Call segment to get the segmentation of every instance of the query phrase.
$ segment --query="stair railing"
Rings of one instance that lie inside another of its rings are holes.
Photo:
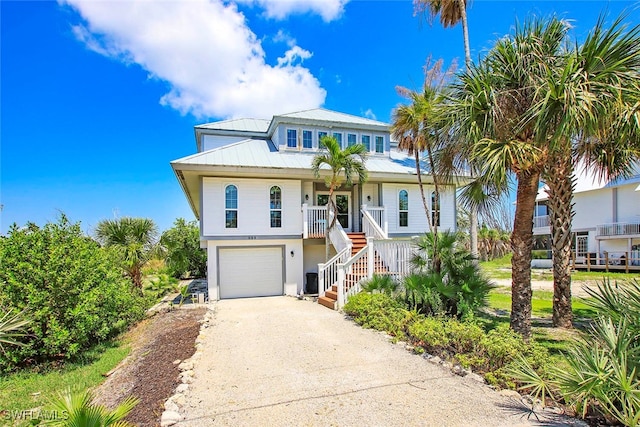
[[[319,296],[324,296],[327,290],[331,288],[331,286],[335,285],[338,280],[338,265],[342,264],[347,261],[351,253],[351,247],[347,247],[338,253],[327,262],[318,264],[318,290]]]
[[[372,267],[374,271],[384,271],[396,279],[400,280],[411,274],[411,260],[414,254],[415,244],[409,240],[387,240],[372,240],[369,244],[376,255],[373,260],[374,266]]]
[[[387,239],[388,237],[387,233],[382,229],[376,220],[367,209],[366,205],[363,205],[361,210],[362,216],[362,229],[366,237],[372,237],[376,239]]]
[[[384,206],[370,206],[365,204],[361,208],[363,211],[367,211],[374,221],[378,226],[384,233],[384,235],[388,235],[388,223],[387,214],[386,210]]]
[[[361,288],[361,281],[365,279],[369,278],[367,256],[369,252],[369,248],[365,245],[360,251],[343,263],[337,265],[338,271],[337,290],[337,309],[340,309],[347,302],[349,297],[360,292]]]
[[[327,227],[329,227],[329,239],[332,244],[338,253],[347,248],[352,248],[352,242],[346,233],[339,221],[336,220],[334,226],[330,227],[335,215],[329,204],[328,207],[328,213],[329,211]]]

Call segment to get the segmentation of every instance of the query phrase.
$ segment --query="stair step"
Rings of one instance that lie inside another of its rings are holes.
[[[336,300],[333,300],[324,296],[322,296],[318,298],[318,303],[324,306],[333,310],[337,309],[336,308]]]
[[[326,291],[325,294],[326,297],[335,301],[337,301],[337,291],[329,290],[330,291]]]

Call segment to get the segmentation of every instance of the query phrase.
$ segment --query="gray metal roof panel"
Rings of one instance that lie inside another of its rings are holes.
[[[273,118],[294,118],[343,123],[364,125],[383,126],[388,126],[390,124],[370,119],[334,111],[320,108],[314,109],[278,115]]]
[[[217,130],[239,131],[252,132],[266,132],[271,121],[266,119],[256,119],[243,118],[239,119],[234,119],[197,125],[196,128],[200,129]]]

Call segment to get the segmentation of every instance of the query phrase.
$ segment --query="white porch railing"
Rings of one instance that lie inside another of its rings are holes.
[[[370,278],[368,274],[368,258],[369,249],[366,245],[356,254],[343,264],[338,264],[337,299],[337,307],[340,308],[345,304],[349,297],[360,292],[361,288],[360,284],[362,280]]]
[[[372,242],[376,256],[374,259],[373,272],[383,272],[399,280],[411,274],[411,260],[414,254],[415,244],[409,240],[376,240]]]
[[[384,233],[386,235],[388,235],[388,222],[387,217],[386,210],[384,206],[374,206],[362,205],[362,212],[368,212],[375,222]]]
[[[378,223],[367,209],[364,204],[361,211],[362,215],[362,230],[365,234],[366,237],[372,237],[378,239],[387,239],[388,237],[387,233],[382,229]]]
[[[542,216],[535,216],[534,219],[534,228],[548,227],[550,224],[550,220],[549,215],[546,215]]]
[[[339,221],[336,220],[334,225],[329,230],[329,239],[335,248],[337,252],[340,252],[346,248],[350,251],[352,246],[352,242],[346,233]],[[334,212],[330,211],[328,223],[330,224],[334,217]]]
[[[636,222],[632,223],[618,223],[602,224],[597,226],[597,236],[608,236],[631,235],[636,235],[640,234],[640,222]]]
[[[323,296],[337,281],[338,277],[338,265],[345,263],[351,254],[351,248],[347,247],[338,253],[331,259],[325,263],[318,264],[318,288],[319,296]]]
[[[325,236],[325,231],[327,224],[327,206],[310,206],[306,203],[302,205],[303,221],[303,238],[321,238]]]

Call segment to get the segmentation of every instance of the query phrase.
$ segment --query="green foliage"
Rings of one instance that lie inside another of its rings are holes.
[[[361,284],[362,290],[369,293],[373,293],[377,292],[386,294],[390,296],[396,291],[398,287],[398,283],[394,279],[388,275],[382,275],[374,274],[372,278],[364,281]]]
[[[11,370],[20,365],[27,365],[48,361],[72,358],[96,343],[105,340],[124,329],[144,315],[146,304],[121,275],[116,254],[111,250],[104,249],[82,233],[79,224],[72,224],[62,215],[57,223],[49,223],[41,228],[31,223],[22,228],[12,225],[6,238],[0,240],[0,306],[7,307],[14,311],[28,310],[30,319],[29,335],[20,340],[24,345],[10,348],[0,354],[0,372]]]
[[[168,293],[173,292],[178,290],[179,280],[167,274],[161,273],[155,277],[149,279],[147,283],[143,287],[143,291],[146,297],[148,296],[151,300],[156,300],[162,297]]]
[[[184,218],[179,218],[175,220],[173,227],[165,231],[161,237],[160,242],[166,251],[166,262],[170,274],[177,278],[188,277],[204,277],[206,273],[207,263],[207,256],[205,250],[200,248],[200,230],[196,221],[187,222]]]
[[[113,410],[109,410],[105,407],[92,403],[93,397],[91,393],[87,391],[80,393],[72,393],[69,388],[64,392],[59,394],[51,403],[51,409],[57,413],[66,415],[57,419],[44,422],[49,425],[60,427],[96,427],[94,426],[106,427],[111,426],[116,427],[127,427],[134,425],[123,420],[133,409],[138,404],[139,400],[131,397],[128,398]]]
[[[25,345],[15,339],[27,335],[24,331],[25,327],[30,323],[30,320],[26,319],[24,311],[13,314],[11,310],[7,310],[0,319],[0,351],[4,351],[3,343],[11,345]]]
[[[417,243],[417,252],[412,261],[415,273],[405,279],[404,284],[408,304],[422,313],[432,315],[444,315],[470,319],[478,309],[487,305],[488,295],[493,286],[482,274],[468,251],[458,241],[458,236],[448,231],[441,233],[437,241],[431,233],[425,234]],[[438,252],[438,266],[430,261]],[[434,245],[438,245],[438,251]]]
[[[550,259],[550,251],[546,250],[532,250],[532,259],[541,260]]]
[[[144,218],[138,218],[125,217],[117,219],[100,221],[97,226],[95,232],[96,237],[99,242],[106,247],[114,248],[119,257],[120,263],[126,275],[130,278],[133,285],[141,290],[142,288],[142,269],[146,262],[157,252],[157,228],[152,220]]]
[[[186,285],[180,286],[179,290],[180,292],[180,301],[179,306],[180,308],[183,304],[183,303],[188,296],[189,294],[189,286],[187,283]]]
[[[374,329],[387,332],[391,335],[401,338],[404,336],[404,325],[410,316],[410,312],[404,309],[402,304],[387,294],[373,294],[362,292],[349,298],[343,309],[345,313],[353,317],[355,322],[366,328]]]

